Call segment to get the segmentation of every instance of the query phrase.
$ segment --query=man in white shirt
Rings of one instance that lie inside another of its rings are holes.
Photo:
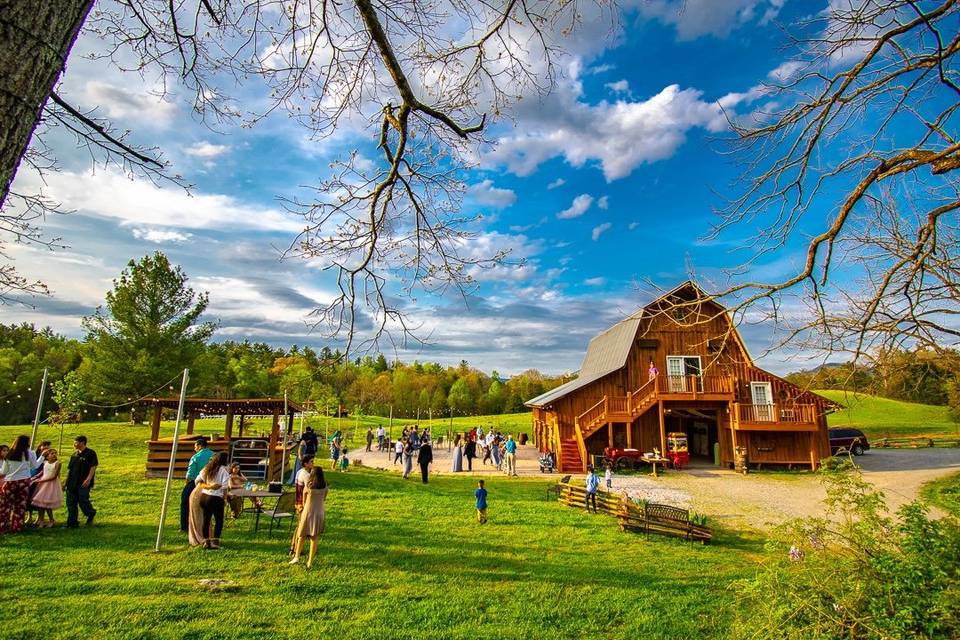
[[[386,434],[385,428],[381,425],[379,425],[377,431],[378,451],[382,451],[384,447],[384,442]]]

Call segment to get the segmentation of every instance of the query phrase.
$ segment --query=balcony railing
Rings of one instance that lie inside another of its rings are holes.
[[[739,404],[739,421],[743,423],[779,423],[812,424],[816,423],[816,406],[811,404]]]
[[[733,379],[729,376],[702,376],[694,375],[674,376],[668,375],[663,377],[663,381],[658,379],[658,389],[659,393],[674,394],[731,394],[733,390]]]

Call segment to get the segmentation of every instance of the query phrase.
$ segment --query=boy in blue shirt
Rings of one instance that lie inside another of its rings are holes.
[[[591,502],[592,500],[593,510],[597,514],[596,495],[599,485],[599,478],[596,474],[592,465],[589,465],[587,475],[585,481],[585,487],[586,491],[585,500],[585,508],[589,514]]]
[[[484,480],[478,480],[478,488],[475,492],[478,523],[482,524],[487,523],[487,491],[484,487]]]

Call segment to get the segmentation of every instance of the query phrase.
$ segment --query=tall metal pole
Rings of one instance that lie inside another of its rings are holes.
[[[155,551],[159,552],[161,547],[163,531],[168,505],[169,495],[172,482],[176,458],[179,434],[184,408],[186,391],[189,379],[189,369],[184,368],[182,382],[171,452],[163,498],[156,542]]]
[[[31,448],[35,448],[35,443],[46,390],[48,375],[48,368],[44,368],[39,398],[32,429],[30,444]]]
[[[286,442],[288,433],[290,429],[288,407],[288,391],[284,390],[284,418],[283,427],[281,430],[281,453],[280,482],[282,486],[284,481],[285,463],[287,456]]]
[[[389,430],[390,440],[392,440],[392,436],[393,416],[393,408],[391,403],[390,407],[389,420]]]

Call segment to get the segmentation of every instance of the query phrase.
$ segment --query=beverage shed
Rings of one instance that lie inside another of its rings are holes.
[[[212,450],[228,452],[231,460],[239,463],[244,474],[252,480],[278,480],[285,450],[280,435],[280,416],[284,414],[285,402],[283,398],[222,399],[198,398],[187,398],[184,405],[185,432],[178,445],[174,471],[175,477],[184,477],[190,458],[194,452],[193,442],[201,436],[206,437]],[[147,477],[166,477],[173,443],[172,437],[160,438],[160,426],[164,409],[178,410],[179,397],[145,398],[140,404],[147,408],[151,419],[151,436],[148,442]],[[244,419],[251,416],[271,416],[269,433],[252,430],[244,424]],[[302,412],[301,406],[287,400],[286,405],[287,416],[286,425],[292,425],[295,415]],[[208,426],[223,424],[222,431],[208,430]],[[199,419],[202,433],[195,433]],[[213,421],[222,417],[223,422]],[[237,429],[234,434],[235,420]]]

